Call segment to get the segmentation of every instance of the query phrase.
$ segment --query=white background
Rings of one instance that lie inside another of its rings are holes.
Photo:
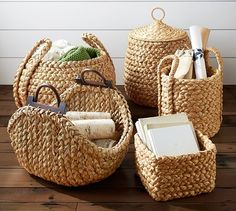
[[[180,1],[176,0],[172,1],[127,1],[123,0],[117,1],[52,1],[43,0],[39,1],[0,1],[0,84],[12,84],[17,67],[22,59],[37,40],[44,37],[50,38],[54,40],[63,38],[75,44],[82,43],[80,35],[84,32],[91,32],[97,35],[106,47],[111,55],[116,67],[117,79],[117,84],[123,84],[123,64],[128,38],[128,32],[134,28],[148,24],[153,21],[150,15],[151,9],[157,6],[164,8],[166,12],[166,16],[164,22],[172,26],[183,28],[187,30],[190,25],[200,25],[205,26],[211,29],[209,45],[217,48],[221,51],[225,65],[224,84],[236,84],[236,2],[232,1]],[[212,63],[215,64],[213,58]]]

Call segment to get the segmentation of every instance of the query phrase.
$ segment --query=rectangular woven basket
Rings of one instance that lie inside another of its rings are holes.
[[[194,196],[203,193],[211,192],[215,188],[216,170],[216,147],[207,136],[202,135],[202,133],[198,131],[196,132],[201,150],[199,153],[177,156],[162,156],[158,157],[148,149],[137,134],[135,136],[135,159],[137,172],[144,186],[152,198],[158,201],[165,201],[173,199]]]

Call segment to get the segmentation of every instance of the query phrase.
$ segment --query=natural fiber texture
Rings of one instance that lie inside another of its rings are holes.
[[[125,89],[127,94],[132,100],[138,104],[147,106],[152,107],[156,107],[157,101],[158,86],[157,81],[157,74],[156,69],[159,63],[160,59],[169,54],[174,54],[177,49],[182,49],[190,47],[190,41],[187,34],[184,30],[178,29],[173,28],[165,24],[161,20],[156,20],[153,24],[133,30],[129,35],[128,40],[128,47],[125,60],[124,67],[124,75]]]
[[[9,122],[8,129],[11,140],[11,144],[17,156],[19,162],[29,173],[59,184],[69,186],[75,186],[84,185],[102,180],[112,174],[120,165],[126,154],[132,134],[133,126],[129,109],[124,97],[115,89],[103,88],[88,86],[77,85],[75,84],[61,95],[61,100],[68,105],[68,110],[79,111],[97,111],[110,112],[113,119],[116,125],[116,130],[119,134],[117,139],[118,143],[113,148],[103,148],[99,147],[78,133],[75,127],[67,118],[52,112],[29,106],[21,107],[14,113]]]
[[[130,36],[134,38],[139,40],[156,42],[159,41],[168,41],[166,42],[173,40],[175,41],[179,39],[185,39],[186,37],[186,33],[184,30],[171,27],[172,26],[169,26],[163,22],[158,20],[156,20],[156,21],[149,25],[142,27],[136,29],[130,33]]]
[[[61,93],[71,85],[73,84],[76,76],[81,73],[82,70],[88,67],[97,69],[100,72],[108,79],[113,81],[113,85],[115,85],[115,71],[114,66],[110,57],[108,53],[103,45],[98,39],[98,38],[91,34],[83,34],[82,38],[86,42],[92,47],[98,49],[101,55],[99,57],[87,60],[81,61],[68,61],[64,62],[58,61],[48,61],[44,62],[42,59],[49,50],[51,46],[51,41],[47,39],[40,40],[27,55],[20,65],[17,71],[14,82],[13,87],[13,91],[15,102],[18,107],[25,105],[27,97],[33,94],[39,84],[46,83],[51,84]],[[52,102],[53,95],[51,91],[46,89],[42,91],[40,97],[40,101],[46,103]],[[97,76],[92,74],[87,76],[90,80],[100,80]],[[32,57],[37,49],[39,49],[42,45],[43,48],[38,56]]]
[[[176,69],[178,65],[178,58],[175,56],[167,56],[161,61],[157,72],[159,73],[158,82],[159,86],[158,91],[158,105],[159,115],[163,115],[176,113],[181,112],[186,112],[189,118],[193,123],[195,129],[199,130],[205,135],[209,137],[213,136],[219,131],[222,119],[223,99],[223,62],[219,52],[213,48],[208,48],[205,52],[205,57],[208,74],[208,78],[199,80],[195,79],[175,79],[174,76]],[[215,71],[209,64],[209,53],[212,52],[215,54],[218,63],[218,67]],[[166,67],[162,68],[163,64],[165,64],[167,59],[173,59],[172,70],[170,67]]]
[[[215,188],[216,170],[216,147],[207,137],[202,135],[199,131],[196,131],[198,139],[202,148],[200,153],[177,156],[164,156],[158,157],[153,154],[143,143],[137,134],[135,136],[135,155],[137,172],[140,177],[143,184],[146,189],[153,198],[158,201],[165,201],[173,199],[197,195],[203,193],[210,192]]]

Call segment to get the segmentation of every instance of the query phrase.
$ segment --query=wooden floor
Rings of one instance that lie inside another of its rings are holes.
[[[174,210],[212,210],[216,211],[221,210],[236,210],[236,86],[228,86],[224,87],[224,113],[222,126],[219,133],[212,139],[217,147],[217,178],[215,190],[211,193],[193,197],[175,200],[167,202],[155,202],[147,193],[141,183],[139,178],[135,175],[134,162],[134,147],[132,142],[129,151],[121,166],[114,174],[105,180],[96,184],[83,187],[73,188],[62,187],[28,174],[25,170],[20,167],[12,150],[6,128],[10,117],[16,108],[13,101],[11,87],[9,86],[0,86],[0,211],[13,210],[31,211],[38,210],[57,210],[66,211],[71,210],[92,211],[96,210],[103,211],[120,210],[131,211],[146,210],[144,211],[155,210],[167,211]],[[134,121],[141,117],[152,116],[156,114],[155,109],[146,108],[138,106],[128,100]],[[124,87],[119,87],[122,91]]]

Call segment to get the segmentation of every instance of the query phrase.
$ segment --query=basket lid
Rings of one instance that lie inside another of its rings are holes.
[[[139,40],[150,41],[154,42],[159,41],[168,41],[181,39],[186,37],[188,35],[187,34],[184,30],[176,28],[174,28],[166,24],[161,20],[163,20],[165,16],[165,12],[162,8],[158,7],[157,7],[152,10],[151,14],[154,21],[152,24],[137,28],[133,30],[130,34],[131,37]],[[156,10],[160,10],[162,13],[162,17],[159,19],[155,18],[154,13]]]

